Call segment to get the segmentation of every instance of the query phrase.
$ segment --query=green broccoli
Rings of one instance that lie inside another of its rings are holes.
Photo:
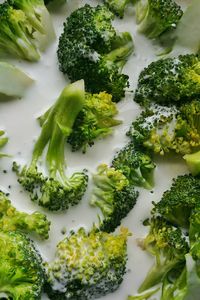
[[[140,73],[139,77],[138,84],[135,94],[134,100],[141,105],[145,105],[152,101],[155,102],[165,104],[171,103],[174,104],[183,103],[183,101],[189,101],[200,95],[200,57],[197,55],[191,54],[189,55],[181,55],[177,58],[171,58],[161,59],[157,61],[153,62]]]
[[[146,250],[155,257],[155,263],[149,271],[145,279],[139,289],[139,292],[143,292],[148,289],[161,282],[165,277],[168,272],[176,267],[185,263],[185,254],[189,252],[189,247],[187,242],[180,229],[172,226],[167,223],[163,218],[159,217],[154,217],[149,221],[150,229],[148,235],[144,239],[140,241],[140,245],[142,249]]]
[[[191,153],[200,149],[200,127],[199,123],[200,101],[194,100],[189,103],[184,104],[178,109],[174,106],[161,106],[157,104],[153,104],[146,108],[137,119],[133,123],[127,135],[131,137],[134,142],[137,146],[141,146],[152,151],[157,154],[163,155],[169,152],[175,152],[183,155]]]
[[[86,90],[92,93],[97,93],[105,91],[112,95],[114,101],[118,101],[125,95],[125,89],[129,84],[127,75],[121,74],[121,70],[129,56],[133,51],[133,43],[131,35],[127,32],[121,33],[117,33],[111,22],[114,16],[105,6],[92,7],[88,5],[86,5],[74,11],[68,18],[64,26],[64,30],[59,40],[58,51],[57,51],[59,63],[59,67],[62,72],[68,75],[69,79],[73,81],[81,79],[85,79]]]
[[[42,265],[42,261],[40,256],[34,247],[33,243],[23,234],[16,231],[12,232],[4,232],[0,231],[0,249],[2,249],[0,257],[0,292],[4,292],[8,295],[9,299],[32,300],[36,300],[41,299],[41,295],[45,278],[45,274]]]
[[[198,175],[200,172],[200,151],[190,154],[183,155],[185,156],[183,157],[185,160],[189,170],[192,174],[194,176]]]
[[[151,290],[144,293],[133,296],[128,296],[127,300],[147,300],[153,296],[153,295],[157,293],[160,288],[156,288],[156,289]]]
[[[0,131],[0,149],[5,146],[8,142],[8,137],[5,136],[5,131],[1,130]],[[1,152],[0,153],[0,158],[6,156],[8,155]]]
[[[52,3],[56,5],[58,4],[59,5],[64,3],[68,0],[44,0],[45,5],[50,5],[48,4]]]
[[[171,223],[185,228],[189,227],[190,220],[190,216],[193,209],[198,205],[200,197],[200,178],[194,177],[190,174],[179,176],[175,179],[173,181],[171,188],[163,193],[163,195],[161,199],[158,203],[154,203],[153,214],[159,214]]]
[[[76,119],[71,133],[68,139],[68,143],[71,144],[73,152],[81,149],[85,153],[88,146],[92,146],[94,144],[94,140],[98,138],[104,137],[112,133],[113,131],[112,127],[121,124],[121,121],[114,119],[114,117],[118,112],[116,105],[112,100],[112,96],[106,92],[102,92],[98,94],[94,94],[86,93],[85,103],[83,108]]]
[[[196,260],[200,259],[200,208],[198,203],[197,205],[192,211],[189,220],[189,234],[190,248],[190,252],[194,259]]]
[[[94,299],[115,291],[123,280],[123,277],[126,271],[127,251],[127,238],[129,234],[127,229],[123,228],[120,234],[116,235],[111,235],[104,232],[100,232],[95,229],[88,233],[87,234],[84,228],[80,228],[76,233],[74,232],[58,244],[56,254],[54,261],[47,264],[47,279],[46,291],[50,299]]]
[[[112,11],[118,16],[122,18],[124,15],[124,11],[126,7],[126,5],[131,1],[129,0],[104,0],[104,2],[108,7],[111,11]]]
[[[69,206],[77,204],[81,199],[86,189],[88,177],[84,172],[76,172],[69,178],[66,177],[65,172],[65,143],[72,131],[75,119],[83,107],[85,98],[84,83],[82,80],[65,87],[55,104],[42,116],[42,126],[41,133],[35,144],[33,151],[31,164],[28,166],[24,166],[21,170],[17,163],[13,163],[13,170],[17,173],[19,182],[30,194],[32,200],[38,202],[38,204],[51,210],[63,210],[68,209]],[[41,157],[46,147],[48,145],[46,159],[49,175],[46,176],[42,174],[38,167],[38,161]]]
[[[39,212],[35,212],[31,214],[26,214],[28,213],[18,211],[13,205],[12,207],[11,201],[7,198],[6,194],[1,191],[0,192],[0,231],[14,231],[18,230],[26,233],[34,233],[36,234],[43,239],[48,239],[49,235],[48,233],[50,228],[50,223],[45,215]]]
[[[152,160],[150,156],[140,149],[136,149],[133,143],[130,143],[118,153],[115,157],[112,162],[112,166],[117,170],[120,170],[126,177],[132,185],[139,186],[143,187],[147,189],[151,189],[154,185],[154,180],[153,175],[155,167],[155,165]]]
[[[17,10],[12,7],[6,0],[3,4],[0,4],[0,49],[1,47],[0,54],[8,55],[8,53],[16,57],[32,61],[36,61],[39,60],[40,56],[36,47],[32,41],[32,28],[29,22],[26,17],[25,13],[21,10]]]
[[[127,216],[127,215],[134,206],[139,195],[137,191],[135,191],[134,186],[130,184],[128,179],[124,176],[121,170],[116,170],[103,164],[98,167],[98,173],[93,176],[94,187],[91,198],[90,203],[93,206],[99,207],[101,210],[103,215],[103,219],[100,218],[100,222],[99,229],[105,232],[111,232],[115,230],[118,225],[120,225],[122,219]]]
[[[144,33],[147,37],[152,38],[156,38],[158,37],[167,30],[172,29],[170,28],[175,28],[181,17],[183,13],[180,6],[176,4],[176,2],[172,0],[139,0],[136,5],[136,19],[139,26],[139,32]]]

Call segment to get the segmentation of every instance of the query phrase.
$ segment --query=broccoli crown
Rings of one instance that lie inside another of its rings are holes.
[[[65,173],[65,143],[72,131],[75,120],[82,108],[84,103],[84,93],[83,80],[70,85],[65,88],[56,102],[40,119],[40,123],[42,127],[41,133],[34,146],[32,157],[32,161],[30,166],[25,166],[21,169],[16,163],[13,165],[13,169],[18,176],[18,181],[30,194],[32,200],[37,201],[39,205],[43,206],[51,210],[62,210],[67,209],[70,205],[74,205],[78,203],[86,190],[88,178],[84,171],[75,173],[68,179]],[[44,175],[38,168],[38,161],[47,145],[48,146],[46,157],[48,171],[48,175]]]
[[[0,262],[0,292],[3,292],[13,299],[28,300],[36,300],[40,299],[45,277],[44,271],[42,267],[42,262],[41,258],[38,253],[34,247],[32,242],[23,234],[18,232],[4,232],[0,231],[0,248],[4,250],[1,251]]]
[[[95,206],[100,208],[103,215],[103,220],[100,219],[100,224],[99,229],[105,232],[110,232],[114,231],[117,226],[120,225],[121,221],[129,212],[134,206],[136,202],[138,195],[134,188],[120,170],[116,170],[107,166],[103,164],[98,167],[98,173],[93,176],[93,181],[95,186],[93,192],[90,202],[91,206]]]
[[[166,274],[172,269],[186,261],[185,260],[185,254],[189,252],[189,247],[187,242],[180,229],[181,228],[176,228],[170,225],[161,217],[154,217],[149,221],[150,229],[148,235],[140,243],[141,247],[146,250],[155,257],[155,262],[154,264],[148,273],[144,281],[140,287],[138,292],[142,292],[148,289],[162,281]]]
[[[43,239],[47,239],[49,236],[50,223],[45,215],[39,212],[35,212],[31,214],[26,214],[28,213],[18,211],[15,207],[12,206],[11,202],[7,197],[1,190],[0,192],[0,230],[7,231],[14,231],[18,230],[24,232],[32,233],[32,232],[37,234],[38,235]]]
[[[154,186],[153,174],[155,167],[155,165],[152,160],[150,156],[143,151],[139,149],[136,149],[133,143],[130,143],[118,153],[117,154],[114,158],[112,162],[112,166],[117,170],[120,170],[126,177],[129,181],[131,185],[140,186],[149,189],[150,189]]]
[[[171,151],[182,154],[182,155],[191,153],[198,150],[200,147],[200,133],[199,129],[198,118],[200,106],[198,101],[194,100],[189,103],[183,105],[178,109],[174,106],[166,107],[168,106],[161,106],[157,104],[153,104],[146,108],[137,119],[133,123],[127,135],[131,137],[135,144],[144,147],[162,155],[166,153]]]
[[[122,18],[124,15],[124,11],[126,7],[126,5],[131,1],[129,0],[104,0],[105,5],[107,5],[110,10],[118,16]]]
[[[104,137],[112,133],[112,127],[120,124],[122,122],[113,118],[118,112],[116,104],[112,100],[112,96],[106,92],[102,92],[98,94],[94,94],[86,93],[85,103],[83,108],[76,119],[71,133],[68,139],[69,145],[70,143],[72,147],[72,151],[76,151],[80,149],[85,153],[88,146],[92,146],[94,143],[94,139]]]
[[[47,265],[47,273],[48,279],[47,292],[51,300],[52,299],[93,299],[99,297],[116,290],[122,281],[126,270],[127,252],[127,236],[129,235],[128,230],[124,228],[119,235],[111,235],[107,233],[93,230],[87,234],[84,228],[80,228],[76,233],[74,232],[58,244],[55,260]]]
[[[165,31],[176,27],[176,25],[182,16],[183,13],[180,6],[176,4],[175,0],[139,0],[136,6],[136,18],[139,25],[139,31],[144,34],[150,38],[156,38],[161,35]]]
[[[83,78],[85,81],[87,91],[93,93],[97,93],[105,91],[113,95],[113,100],[118,101],[125,95],[125,89],[128,85],[128,75],[121,74],[121,70],[126,61],[133,50],[133,43],[131,35],[126,32],[118,35],[111,23],[114,15],[104,6],[93,7],[86,5],[74,11],[69,17],[64,25],[64,30],[59,40],[58,53],[59,67],[62,72],[67,74],[70,80],[75,81]]]
[[[177,103],[185,101],[189,101],[193,98],[200,96],[200,66],[199,55],[189,54],[187,55],[181,55],[177,58],[171,58],[161,59],[157,61],[153,62],[140,73],[138,84],[135,94],[134,100],[140,104],[144,105],[150,101],[154,101],[158,103]]]
[[[186,174],[186,175],[179,176],[175,179],[173,181],[171,188],[163,193],[163,195],[161,199],[158,203],[154,203],[153,213],[157,213],[164,217],[167,220],[172,223],[183,227],[188,228],[191,212],[195,207],[199,205],[200,193],[200,179],[191,175]]]
[[[32,28],[27,19],[25,13],[21,10],[17,10],[13,8],[6,0],[3,4],[0,4],[0,24],[1,22],[0,31],[0,41],[1,53],[7,54],[8,53],[20,58],[32,61],[37,61],[40,57],[38,52],[32,41],[33,36],[32,35]]]

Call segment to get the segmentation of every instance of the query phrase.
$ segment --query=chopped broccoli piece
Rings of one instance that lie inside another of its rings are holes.
[[[160,288],[156,288],[156,289],[151,290],[141,294],[133,296],[128,296],[127,300],[147,300],[153,296],[153,295],[157,293]]]
[[[64,88],[64,89],[56,102],[42,117],[42,126],[41,133],[35,144],[32,156],[32,160],[30,166],[25,166],[21,169],[15,162],[12,169],[17,173],[19,182],[30,194],[32,200],[38,202],[38,204],[51,210],[63,210],[68,209],[69,206],[77,204],[81,199],[87,187],[88,176],[83,172],[76,172],[69,178],[66,177],[65,172],[65,143],[72,131],[75,119],[83,107],[85,98],[84,85],[84,81],[78,81]],[[41,157],[47,145],[48,145],[46,159],[49,175],[44,175],[38,168],[38,161]]]
[[[64,25],[64,31],[60,37],[59,41],[58,52],[59,67],[62,72],[68,75],[69,79],[73,81],[81,79],[85,79],[86,90],[92,93],[97,93],[105,91],[112,95],[114,101],[118,101],[125,95],[125,89],[129,84],[127,75],[121,74],[121,70],[129,56],[133,51],[133,43],[131,35],[126,32],[118,34],[111,23],[114,15],[104,6],[93,7],[86,5],[76,10],[68,17],[67,21]]]
[[[165,191],[161,199],[158,203],[154,203],[153,213],[158,213],[171,223],[185,228],[189,228],[190,217],[192,210],[198,205],[200,197],[200,178],[191,176],[190,174],[188,175],[179,176],[175,179],[174,179],[171,187],[169,190]]]
[[[8,141],[8,137],[5,136],[5,131],[1,130],[0,131],[0,149],[6,145]],[[7,155],[1,152],[0,153],[0,158],[6,156],[7,156]]]
[[[48,239],[49,235],[48,233],[50,228],[50,223],[45,215],[39,212],[35,212],[31,214],[26,214],[28,213],[18,211],[14,206],[12,206],[11,202],[7,197],[1,190],[0,192],[0,230],[7,231],[14,231],[18,230],[26,233],[34,233],[36,234],[43,239]]]
[[[164,104],[171,103],[181,103],[184,101],[190,101],[192,98],[199,97],[200,93],[200,56],[192,54],[190,55],[181,55],[177,58],[171,58],[161,59],[157,61],[153,62],[140,73],[138,84],[135,94],[134,100],[142,105],[146,105],[150,101]]]
[[[112,133],[113,130],[112,127],[121,124],[121,121],[114,119],[115,116],[118,112],[116,105],[112,100],[112,96],[105,92],[101,92],[100,94],[94,94],[86,93],[85,103],[83,108],[76,119],[71,133],[68,139],[69,144],[71,144],[73,152],[81,149],[85,153],[88,146],[92,146],[94,144],[94,140],[98,138],[104,137]]]
[[[103,164],[98,167],[98,173],[93,176],[94,186],[95,184],[90,202],[91,205],[99,207],[101,209],[103,216],[103,220],[100,219],[100,223],[99,227],[101,231],[107,232],[111,232],[115,230],[118,225],[120,225],[121,221],[129,212],[134,206],[136,202],[139,193],[135,191],[134,186],[130,184],[128,179],[124,176],[121,170],[116,170]]]
[[[161,155],[172,151],[183,155],[191,153],[198,150],[200,147],[200,135],[199,124],[200,102],[195,100],[194,100],[189,103],[184,104],[178,109],[174,106],[162,106],[155,104],[151,105],[143,111],[139,117],[133,123],[127,135],[130,136],[136,145],[141,146]]]
[[[33,82],[33,80],[27,75],[19,69],[12,65],[8,63],[4,62],[0,62],[0,94],[3,94],[9,96],[13,96],[22,97],[24,94],[26,90]]]
[[[41,258],[38,253],[34,247],[32,242],[23,234],[18,232],[4,232],[0,231],[0,249],[2,249],[0,259],[0,292],[6,293],[10,299],[31,300],[37,300],[41,298],[41,295],[45,277],[45,274],[42,266],[42,262]]]
[[[104,0],[104,2],[113,13],[114,13],[118,16],[122,18],[124,15],[124,11],[126,7],[126,5],[131,1],[129,0]]]
[[[154,185],[154,180],[153,175],[155,167],[155,165],[149,155],[139,149],[136,149],[133,143],[130,143],[116,155],[112,162],[112,166],[117,170],[120,170],[126,177],[129,181],[131,185],[139,186],[143,187],[147,189],[151,189]]]
[[[150,229],[148,235],[140,242],[140,246],[145,250],[146,250],[155,257],[155,263],[149,271],[145,279],[139,289],[139,292],[143,292],[148,289],[161,282],[169,271],[182,264],[185,262],[185,254],[189,252],[189,247],[187,242],[180,229],[172,226],[167,223],[164,219],[160,217],[150,219]]]
[[[123,228],[120,234],[116,235],[111,235],[107,233],[93,230],[87,234],[84,228],[80,228],[76,233],[74,232],[58,244],[55,259],[54,261],[47,264],[47,270],[48,282],[46,290],[50,299],[94,299],[115,291],[123,280],[123,277],[126,271],[127,251],[127,238],[129,234],[127,229]]]
[[[185,160],[189,170],[192,174],[194,176],[198,175],[200,172],[200,151],[190,154],[183,155],[185,156],[183,157]]]
[[[10,54],[17,57],[31,61],[35,61],[39,60],[40,56],[36,48],[36,47],[32,41],[33,36],[32,35],[32,28],[25,14],[22,10],[17,10],[13,8],[6,0],[3,4],[0,4],[0,49],[1,47],[0,53],[5,55]]]
[[[139,31],[145,35],[150,38],[156,38],[158,37],[167,30],[172,29],[170,28],[175,28],[181,17],[183,13],[180,6],[176,4],[176,2],[172,0],[139,0],[136,5],[136,19],[139,26]]]
[[[55,4],[54,3],[57,5],[58,3],[58,5],[62,4],[66,2],[66,0],[44,0],[45,5],[49,5],[51,3]]]
[[[192,210],[189,221],[189,232],[190,248],[190,252],[194,259],[196,260],[200,259],[200,208],[198,203],[196,208]]]

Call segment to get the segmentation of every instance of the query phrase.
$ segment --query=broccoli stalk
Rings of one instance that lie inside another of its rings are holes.
[[[147,300],[153,296],[153,295],[157,293],[160,288],[156,288],[156,289],[151,290],[141,294],[133,296],[128,296],[127,300]]]
[[[200,172],[200,151],[190,154],[187,154],[182,157],[185,159],[185,160],[189,170],[192,174],[194,176],[198,175]]]
[[[124,16],[124,11],[126,7],[126,5],[131,1],[129,0],[104,0],[104,3],[108,6],[110,10],[114,12],[115,14],[121,18]]]
[[[57,249],[55,259],[46,265],[48,281],[47,279],[46,291],[50,299],[94,299],[115,291],[123,280],[126,268],[127,252],[127,239],[130,234],[126,228],[121,229],[120,235],[113,235],[99,231],[95,228],[87,234],[84,228],[80,228],[77,232],[73,232],[57,245]]]
[[[139,186],[143,187],[147,189],[151,189],[154,185],[154,180],[153,175],[155,167],[155,165],[149,155],[138,149],[136,149],[133,143],[130,143],[116,155],[112,162],[112,166],[117,170],[119,170],[124,174],[131,184],[135,186]]]
[[[165,31],[176,27],[176,25],[179,21],[183,13],[180,7],[176,3],[175,1],[171,0],[139,0],[136,6],[136,18],[139,25],[139,31],[143,33],[150,38],[156,38],[161,35]]]
[[[33,243],[23,234],[16,231],[12,232],[4,232],[0,231],[0,249],[2,249],[0,259],[0,293],[6,293],[8,297],[12,299],[28,300],[36,300],[41,299],[42,290],[45,278],[45,273],[42,266],[42,260],[40,256],[34,247]]]
[[[188,245],[180,229],[167,224],[167,222],[163,218],[157,217],[150,220],[150,229],[148,235],[139,243],[142,249],[146,250],[155,257],[155,263],[149,271],[145,279],[139,288],[138,292],[143,292],[148,289],[161,282],[165,277],[168,272],[178,266],[185,262],[185,254],[188,253],[189,249]]]
[[[0,148],[4,147],[7,143],[8,141],[8,137],[6,137],[4,136],[5,132],[6,131],[0,130]],[[6,154],[0,152],[0,157],[8,156]]]
[[[74,173],[70,178],[67,178],[65,174],[65,154],[64,152],[66,140],[71,133],[75,119],[83,107],[85,98],[84,85],[84,81],[78,81],[65,87],[57,101],[42,117],[42,128],[41,133],[34,146],[31,163],[29,167],[25,166],[21,171],[15,162],[13,169],[17,174],[19,183],[29,192],[33,201],[38,201],[39,205],[46,207],[51,210],[62,210],[67,209],[70,205],[74,205],[78,203],[84,194],[87,184],[87,175],[83,172]],[[38,161],[41,157],[46,147],[48,145],[46,157],[46,161],[49,173],[49,176],[44,176],[42,173],[38,171]]]
[[[93,176],[93,180],[95,185],[90,202],[91,205],[94,206],[99,207],[102,212],[103,216],[102,221],[100,218],[100,230],[107,232],[113,232],[117,226],[120,225],[121,221],[129,212],[135,204],[138,196],[138,192],[136,192],[134,188],[120,170],[115,170],[114,168],[110,168],[106,165],[103,164],[98,167],[98,173]]]
[[[50,228],[50,223],[47,219],[45,215],[39,212],[35,212],[31,214],[26,214],[28,213],[18,211],[15,207],[12,206],[11,202],[6,196],[3,192],[0,191],[0,230],[5,231],[14,231],[18,230],[26,233],[34,233],[36,234],[43,239],[48,239],[49,235],[48,233]]]

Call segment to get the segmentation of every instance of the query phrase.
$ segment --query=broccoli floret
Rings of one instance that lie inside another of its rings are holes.
[[[131,1],[129,0],[104,0],[104,2],[108,7],[111,11],[112,11],[118,16],[122,18],[124,15],[124,11],[126,7],[126,5]]]
[[[168,106],[161,106],[157,104],[153,104],[146,108],[137,119],[133,123],[127,135],[130,136],[136,145],[142,146],[152,151],[161,155],[172,151],[183,155],[191,153],[198,150],[200,147],[199,114],[200,110],[200,102],[195,100],[194,100],[189,103],[184,104],[178,109],[174,106],[166,107]]]
[[[155,263],[149,271],[145,279],[139,289],[139,292],[142,292],[148,289],[161,282],[169,271],[182,264],[185,262],[185,254],[189,252],[189,247],[187,242],[180,229],[172,226],[167,223],[163,218],[159,217],[155,217],[149,221],[150,229],[148,235],[139,243],[142,249],[146,250],[155,257]]]
[[[176,4],[176,2],[172,0],[139,0],[136,6],[136,20],[139,26],[139,31],[144,34],[150,38],[156,38],[166,31],[172,28],[175,28],[181,17],[183,13],[180,6]]]
[[[7,231],[14,231],[18,230],[26,233],[34,233],[36,234],[43,239],[48,239],[49,235],[48,233],[50,228],[50,223],[45,215],[39,212],[35,212],[31,214],[26,214],[28,213],[18,211],[14,206],[12,206],[11,202],[7,197],[1,190],[0,192],[0,230]]]
[[[169,190],[165,191],[161,199],[158,203],[154,203],[153,213],[157,213],[164,217],[167,220],[173,224],[178,225],[182,227],[189,228],[189,221],[192,210],[198,205],[200,197],[200,179],[189,174],[190,175],[185,175],[179,176],[175,179],[174,179],[171,187]]]
[[[107,233],[93,230],[87,234],[84,228],[80,228],[76,233],[74,232],[58,244],[56,254],[54,261],[47,264],[47,270],[48,282],[46,290],[50,299],[93,299],[103,296],[116,290],[123,280],[123,277],[126,271],[127,251],[127,238],[129,234],[127,229],[123,228],[120,234],[116,235],[111,235]]]
[[[13,299],[28,300],[37,300],[41,298],[41,294],[44,282],[45,274],[42,266],[42,262],[41,258],[38,253],[34,247],[32,242],[23,234],[18,232],[4,232],[0,231],[0,249],[2,249],[0,257],[0,292],[3,292],[7,294],[9,298]]]
[[[73,81],[81,79],[85,79],[86,90],[92,93],[97,93],[105,91],[112,95],[114,101],[118,101],[125,95],[125,89],[128,85],[128,76],[121,73],[122,68],[129,56],[133,51],[133,43],[131,35],[126,32],[118,34],[111,23],[114,15],[104,6],[93,7],[86,5],[74,11],[69,17],[64,25],[64,31],[60,37],[59,41],[58,52],[59,67],[62,72],[68,75],[69,79]]]
[[[85,103],[83,108],[76,119],[71,133],[68,139],[68,143],[72,145],[72,151],[76,151],[80,149],[85,153],[88,146],[92,146],[95,139],[104,137],[112,133],[113,131],[112,127],[121,124],[121,121],[114,119],[118,112],[116,104],[112,100],[112,96],[106,92],[102,92],[98,94],[94,94],[86,93]]]
[[[30,194],[32,200],[38,202],[38,204],[51,210],[65,210],[71,205],[77,204],[81,199],[87,187],[88,176],[83,172],[76,172],[69,178],[66,177],[65,172],[65,143],[72,131],[75,119],[83,107],[85,98],[84,83],[83,81],[78,81],[64,88],[64,89],[56,102],[42,117],[42,126],[41,133],[35,144],[33,151],[31,164],[29,166],[25,166],[21,169],[15,162],[12,169],[17,173],[19,182]],[[47,145],[48,148],[46,156],[47,168],[49,173],[46,177],[38,168],[38,161],[41,157]]]
[[[25,14],[28,21],[30,25],[33,29],[33,32],[38,32],[43,35],[46,35],[48,39],[50,39],[55,36],[51,18],[43,0],[8,0],[9,3],[16,9],[22,10]],[[36,33],[33,33],[33,37],[34,35]]]
[[[112,165],[116,170],[120,170],[126,177],[129,181],[131,185],[139,186],[143,187],[147,189],[151,189],[154,185],[154,180],[153,175],[155,167],[155,165],[152,160],[150,156],[143,151],[139,149],[136,149],[133,143],[130,143],[116,155],[112,162]]]
[[[116,170],[103,164],[98,167],[98,173],[93,176],[94,187],[90,203],[93,206],[99,207],[101,210],[103,215],[103,219],[100,218],[100,223],[99,227],[101,231],[110,232],[114,231],[117,226],[120,225],[121,221],[129,212],[134,206],[136,202],[138,196],[138,192],[134,190],[134,186],[129,183],[129,181],[123,174],[120,170]]]
[[[156,289],[151,290],[144,293],[133,296],[128,296],[127,300],[147,300],[153,296],[153,295],[157,293],[160,288],[156,288]]]
[[[183,157],[185,160],[189,170],[192,174],[194,176],[198,175],[200,172],[200,151],[190,154],[183,155],[185,156]]]
[[[200,93],[200,60],[198,55],[190,54],[192,55],[181,55],[177,58],[171,58],[161,59],[152,63],[140,73],[138,84],[135,94],[134,100],[142,105],[146,105],[150,101],[164,104],[169,103],[183,103],[183,101],[190,101],[192,98],[199,97]]]
[[[29,22],[26,17],[25,13],[21,10],[17,10],[11,7],[11,5],[6,1],[2,4],[0,4],[0,46],[1,50],[0,52],[7,55],[8,53],[16,57],[32,61],[36,61],[39,60],[40,56],[35,46],[32,41],[32,28]]]

